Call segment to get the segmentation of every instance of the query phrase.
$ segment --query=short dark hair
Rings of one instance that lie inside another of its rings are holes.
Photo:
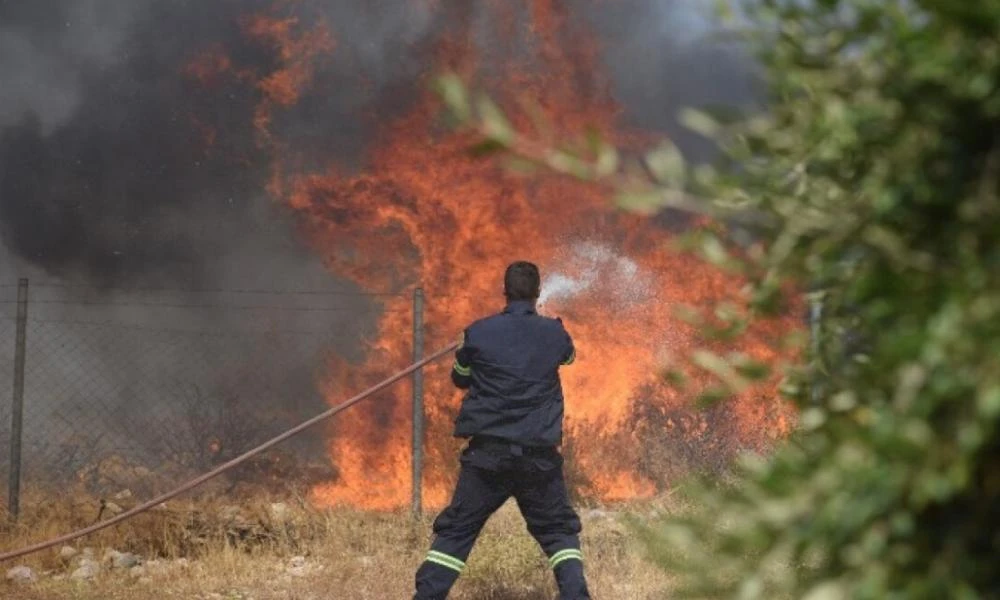
[[[516,301],[535,300],[539,297],[540,289],[540,277],[538,268],[535,264],[524,261],[516,261],[507,267],[504,278],[504,291],[507,301]]]

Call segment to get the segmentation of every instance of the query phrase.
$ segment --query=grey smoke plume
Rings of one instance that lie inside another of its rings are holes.
[[[600,32],[605,50],[604,58],[616,97],[625,109],[628,123],[639,128],[664,133],[678,145],[690,161],[710,160],[714,153],[711,143],[684,128],[676,117],[684,107],[722,107],[739,110],[752,110],[760,106],[763,96],[759,68],[744,49],[732,41],[725,41],[712,12],[711,3],[694,0],[622,0],[592,4],[587,12],[592,26]]]
[[[140,280],[191,282],[218,277],[212,264],[252,236],[293,237],[291,223],[273,227],[285,217],[268,208],[263,192],[272,156],[255,142],[252,119],[258,92],[244,85],[207,89],[183,77],[182,66],[213,46],[225,48],[237,66],[266,72],[275,66],[274,50],[246,38],[238,16],[268,9],[265,0],[202,2],[190,0],[154,3],[149,0],[5,0],[0,5],[0,234],[10,251],[57,276],[82,276],[108,284]],[[487,14],[474,6],[434,12],[424,4],[405,0],[321,2],[315,0],[294,5],[304,23],[321,14],[331,26],[338,48],[321,64],[314,83],[295,108],[279,113],[274,126],[304,160],[303,168],[325,167],[332,157],[343,164],[360,166],[366,145],[385,118],[409,106],[421,77],[434,67],[425,51],[455,19]],[[706,41],[707,23],[692,0],[625,0],[615,3],[567,0],[567,13],[599,31],[610,78],[630,124],[667,133],[695,160],[709,155],[711,146],[678,126],[675,117],[680,107],[707,103],[744,104],[755,96],[751,63],[736,50]],[[205,150],[206,127],[217,132],[215,146]],[[480,18],[475,29],[490,28]]]
[[[36,113],[43,126],[48,129],[68,118],[80,100],[81,86],[89,73],[115,62],[119,47],[134,19],[147,5],[150,0],[63,0],[32,2],[1,0],[0,5],[0,73],[0,128],[20,119],[28,111]]]
[[[247,236],[263,234],[259,218],[279,218],[262,208],[271,155],[254,140],[253,112],[260,97],[251,86],[234,84],[208,89],[183,76],[183,66],[214,47],[224,48],[236,67],[267,73],[276,66],[275,50],[244,36],[239,16],[266,10],[269,3],[261,1],[138,3],[128,0],[40,0],[29,3],[0,2],[0,46],[4,51],[0,77],[0,232],[9,250],[59,276],[81,275],[109,284],[139,280],[194,282],[211,275],[213,261]],[[307,24],[319,13],[327,13],[339,47],[321,67],[315,85],[295,108],[278,116],[274,128],[301,153],[325,167],[330,158],[356,163],[386,107],[400,108],[398,89],[412,84],[422,67],[415,49],[430,24],[430,15],[412,7],[415,3],[397,1],[376,3],[303,3],[298,16]],[[215,131],[215,144],[206,149],[205,131]]]

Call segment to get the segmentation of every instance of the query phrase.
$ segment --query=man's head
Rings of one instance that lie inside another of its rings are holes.
[[[504,278],[504,293],[508,302],[519,301],[529,301],[533,302],[538,299],[540,291],[540,277],[538,267],[532,263],[518,260],[507,267]]]

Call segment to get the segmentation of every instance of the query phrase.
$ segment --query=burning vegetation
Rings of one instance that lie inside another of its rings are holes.
[[[470,138],[441,131],[436,100],[426,91],[410,110],[382,124],[364,171],[352,174],[334,162],[307,174],[295,169],[294,150],[277,161],[270,190],[300,216],[305,231],[332,271],[376,295],[423,287],[429,300],[426,317],[428,344],[438,346],[453,340],[463,326],[501,307],[499,275],[510,261],[526,257],[544,266],[542,312],[561,316],[577,342],[579,362],[564,371],[570,452],[579,490],[606,502],[648,496],[688,467],[726,461],[737,449],[759,449],[788,430],[790,415],[775,396],[774,381],[704,413],[691,408],[691,395],[668,384],[661,375],[673,358],[704,344],[695,329],[677,316],[680,306],[708,307],[723,299],[738,300],[742,281],[668,248],[669,233],[644,218],[613,211],[603,190],[556,176],[523,178],[469,154]],[[487,13],[525,45],[510,45],[483,57],[462,18],[433,47],[434,68],[456,69],[478,79],[514,111],[517,126],[544,124],[553,139],[581,136],[591,128],[608,138],[629,141],[615,126],[618,110],[601,75],[596,39],[569,21],[563,3],[538,1],[521,15],[508,2],[487,3]],[[313,489],[315,502],[387,509],[406,505],[409,492],[410,403],[408,390],[400,386],[332,424],[329,448],[340,476]],[[323,385],[331,402],[406,365],[411,355],[409,297],[389,294],[364,365],[336,361]],[[267,33],[287,69],[260,81],[263,114],[280,104],[294,104],[301,86],[310,86],[309,67],[333,47],[321,23],[305,25],[284,20],[266,28],[257,19],[249,34]],[[428,371],[427,503],[438,507],[446,501],[456,444],[449,435],[459,396],[449,384],[445,366],[437,365]],[[791,323],[760,323],[738,350],[759,361],[774,361],[778,351],[770,342]],[[270,139],[269,119],[258,118],[262,139]]]
[[[677,227],[615,210],[602,189],[555,175],[524,177],[469,152],[478,140],[448,132],[429,84],[443,70],[459,71],[498,98],[517,128],[533,128],[546,140],[581,138],[591,131],[625,146],[641,147],[647,133],[626,129],[601,57],[600,39],[572,9],[598,2],[547,0],[460,2],[413,1],[399,4],[408,21],[426,24],[419,35],[405,28],[378,36],[399,39],[381,71],[364,78],[343,75],[365,61],[364,44],[342,38],[358,34],[311,1],[222,3],[184,29],[184,18],[160,19],[185,40],[184,50],[139,55],[129,73],[171,70],[145,92],[163,100],[134,115],[126,107],[123,123],[155,123],[162,136],[127,135],[124,146],[105,139],[121,127],[61,128],[46,138],[37,123],[5,133],[5,145],[31,148],[14,166],[35,159],[46,168],[22,171],[73,174],[64,186],[88,190],[109,213],[125,213],[136,227],[129,236],[96,243],[80,228],[90,213],[50,211],[84,251],[48,248],[46,236],[20,239],[24,255],[66,256],[65,265],[45,265],[54,272],[84,265],[102,278],[132,273],[173,254],[187,255],[201,247],[169,234],[163,251],[147,241],[137,253],[148,215],[122,200],[139,196],[150,178],[158,187],[154,209],[172,215],[178,203],[163,196],[168,187],[193,205],[201,198],[224,218],[234,199],[263,192],[296,215],[300,230],[334,276],[352,281],[383,308],[362,364],[335,358],[320,385],[330,404],[406,366],[412,356],[410,290],[422,286],[426,295],[426,344],[431,349],[453,341],[465,324],[502,308],[501,273],[510,260],[528,259],[541,265],[544,279],[541,313],[560,316],[577,343],[578,362],[562,371],[567,405],[567,451],[578,492],[606,502],[650,496],[688,469],[723,463],[739,449],[760,449],[787,432],[792,415],[777,397],[773,380],[705,412],[693,408],[693,397],[710,383],[705,373],[686,368],[690,386],[680,391],[662,376],[693,348],[711,346],[677,313],[685,305],[704,308],[726,298],[739,305],[742,280],[668,247]],[[312,489],[315,503],[390,510],[407,504],[410,491],[410,395],[399,385],[330,424],[328,449],[338,476]],[[425,387],[427,412],[425,504],[440,507],[449,491],[459,443],[449,435],[460,398],[441,363],[428,369]],[[135,174],[123,180],[98,177],[108,165],[60,168],[95,140],[122,153]],[[736,350],[765,363],[779,358],[775,335],[796,325],[790,319],[757,323]],[[170,157],[154,156],[155,139],[170,141]],[[197,164],[157,171],[151,167],[182,159]],[[355,25],[378,23],[360,8]],[[8,177],[0,191],[28,189]],[[412,72],[405,78],[392,70],[401,63]],[[35,231],[47,230],[49,224],[32,222]],[[212,36],[208,22],[227,35]],[[108,185],[89,186],[90,177]]]

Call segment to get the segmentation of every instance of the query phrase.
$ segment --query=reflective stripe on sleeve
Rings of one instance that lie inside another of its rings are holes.
[[[426,556],[425,561],[439,565],[455,571],[461,573],[465,566],[464,562],[457,558],[438,551],[430,550]]]
[[[554,569],[563,562],[567,560],[576,560],[583,561],[583,557],[582,552],[578,549],[569,548],[571,549],[565,549],[557,552],[549,558],[550,567]]]
[[[464,367],[456,360],[453,366],[454,371],[463,376],[470,376],[472,371],[471,367]]]
[[[575,349],[574,349],[566,360],[561,363],[563,365],[570,365],[574,363],[575,359]]]

